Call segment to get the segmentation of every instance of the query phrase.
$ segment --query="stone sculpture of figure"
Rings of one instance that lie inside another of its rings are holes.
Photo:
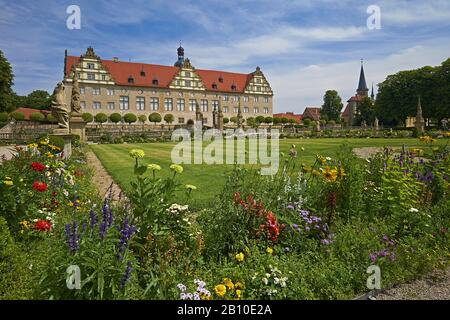
[[[71,112],[76,114],[80,114],[81,113],[80,96],[80,90],[78,80],[77,73],[75,70],[74,72],[72,84],[71,106]]]
[[[200,112],[200,107],[197,101],[196,103],[196,122],[201,122],[203,125],[203,115],[201,111]]]
[[[374,128],[375,130],[379,130],[379,121],[377,117],[375,117],[374,124]]]
[[[65,95],[65,88],[63,83],[59,82],[55,88],[52,97],[51,106],[51,110],[52,114],[57,120],[59,128],[69,129],[69,113],[66,102]]]
[[[316,122],[316,130],[317,132],[321,131],[320,122],[318,119]]]

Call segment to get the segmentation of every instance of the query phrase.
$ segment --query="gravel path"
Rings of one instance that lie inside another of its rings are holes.
[[[0,163],[1,163],[4,156],[6,160],[7,160],[11,159],[13,154],[12,153],[12,152],[16,153],[11,149],[14,149],[14,146],[0,146]]]
[[[450,300],[450,267],[445,270],[436,270],[423,278],[408,283],[399,285],[384,292],[376,296],[376,300]]]
[[[359,157],[365,159],[367,159],[373,155],[384,150],[383,149],[382,147],[362,147],[360,148],[353,148],[353,152]]]
[[[108,191],[108,190],[112,183],[113,196],[113,200],[115,201],[119,200],[119,196],[122,192],[119,186],[115,183],[111,177],[104,168],[100,161],[97,157],[93,151],[87,151],[87,161],[88,165],[92,168],[93,172],[93,182],[97,187],[99,191],[100,196],[104,197]]]

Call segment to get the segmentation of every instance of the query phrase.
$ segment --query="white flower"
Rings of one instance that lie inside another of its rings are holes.
[[[331,161],[332,160],[331,157],[327,157],[325,158],[327,161]]]
[[[411,208],[410,207],[409,212],[416,213],[419,211],[419,210],[415,208]]]
[[[263,278],[262,281],[266,286],[268,283],[268,279],[267,278]]]
[[[281,280],[277,277],[275,277],[274,280],[274,284],[278,284],[280,281]]]
[[[63,194],[67,197],[69,195],[68,191],[64,189],[63,192]]]

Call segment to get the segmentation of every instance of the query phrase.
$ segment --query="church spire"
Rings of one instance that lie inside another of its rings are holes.
[[[374,94],[373,83],[372,81],[371,95],[371,100],[374,101],[375,95]]]
[[[363,65],[363,59],[361,59],[361,66],[360,73],[359,82],[357,90],[357,94],[360,96],[365,96],[366,98],[368,94],[368,90],[365,77]]]
[[[182,67],[184,63],[184,49],[181,45],[181,39],[180,41],[180,45],[178,49],[177,50],[178,59],[173,66]]]

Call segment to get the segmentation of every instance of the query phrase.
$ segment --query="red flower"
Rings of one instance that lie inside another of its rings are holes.
[[[41,172],[45,170],[46,166],[38,162],[32,162],[31,164],[31,168],[35,171]]]
[[[52,223],[50,221],[42,220],[38,220],[34,225],[34,229],[39,231],[46,232],[50,230],[52,226]]]
[[[43,182],[35,181],[32,186],[33,188],[34,189],[39,192],[43,192],[47,190],[47,185]]]

